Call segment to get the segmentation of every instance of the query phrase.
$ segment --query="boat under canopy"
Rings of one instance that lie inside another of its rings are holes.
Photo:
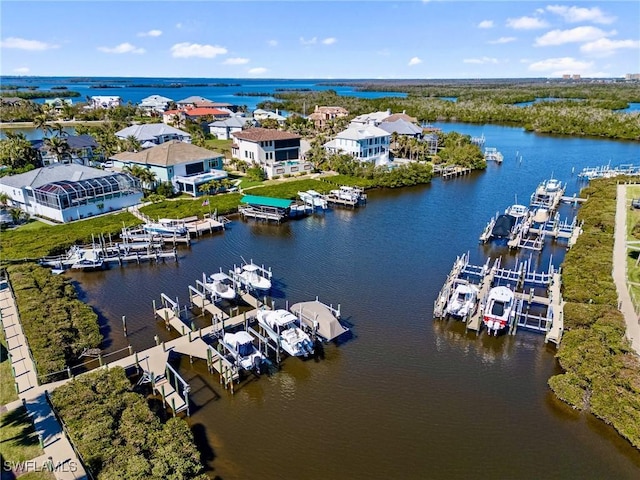
[[[491,232],[491,236],[495,238],[502,238],[509,237],[516,221],[516,220],[513,216],[504,214],[499,216],[496,221]]]
[[[327,341],[331,341],[340,335],[348,331],[338,320],[329,307],[317,300],[314,301],[302,302],[291,305],[290,311],[296,314],[300,319],[302,324],[310,329],[314,329],[314,322],[317,322],[317,334]]]

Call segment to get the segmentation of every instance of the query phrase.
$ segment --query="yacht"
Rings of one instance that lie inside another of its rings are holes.
[[[493,288],[489,292],[488,297],[483,314],[483,322],[491,335],[492,331],[496,335],[501,330],[507,327],[512,318],[514,318],[516,313],[514,308],[515,304],[515,294],[508,286],[498,286]]]
[[[475,310],[477,302],[478,289],[477,287],[466,282],[460,282],[455,287],[448,301],[446,309],[447,314],[454,317],[464,319],[471,315]]]
[[[247,371],[253,370],[260,375],[260,368],[262,364],[266,360],[264,355],[256,348],[253,342],[253,337],[244,329],[234,333],[225,333],[222,342],[223,345],[238,366]]]
[[[271,339],[279,344],[285,352],[292,356],[307,356],[314,353],[314,347],[309,335],[300,328],[298,317],[289,311],[283,309],[273,310],[260,309],[257,313],[257,321],[265,330]]]

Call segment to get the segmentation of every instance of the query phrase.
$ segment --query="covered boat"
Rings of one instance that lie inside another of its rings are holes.
[[[478,288],[474,285],[470,284],[466,282],[461,282],[456,285],[448,301],[446,309],[447,314],[457,318],[465,318],[474,312],[477,302]]]
[[[508,238],[511,234],[513,228],[516,222],[515,217],[505,214],[503,214],[498,216],[491,231],[491,237],[496,238]]]
[[[349,330],[340,323],[340,312],[325,304],[317,300],[313,301],[301,302],[295,304],[290,307],[290,311],[294,313],[300,320],[302,327],[308,331],[313,331],[325,341],[331,341]]]

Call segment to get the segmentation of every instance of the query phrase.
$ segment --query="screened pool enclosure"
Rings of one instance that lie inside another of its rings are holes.
[[[104,203],[105,201],[141,192],[140,182],[129,174],[119,173],[111,175],[81,180],[65,180],[52,182],[33,189],[33,193],[36,203],[54,209],[63,210],[93,203]]]

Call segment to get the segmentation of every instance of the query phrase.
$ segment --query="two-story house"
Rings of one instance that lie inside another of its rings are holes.
[[[345,117],[349,115],[348,111],[342,107],[336,106],[320,106],[316,105],[313,113],[308,116],[308,119],[314,123],[315,128],[320,129],[324,129],[330,121],[341,117]]]
[[[324,148],[331,154],[348,154],[352,156],[356,159],[363,162],[372,162],[376,165],[383,165],[389,163],[389,150],[391,134],[371,124],[352,126],[341,132],[332,140],[324,144]]]
[[[246,130],[232,133],[234,140],[232,147],[232,157],[261,166],[264,170],[268,178],[283,175],[293,175],[313,170],[311,163],[300,160],[300,135],[282,131],[260,128],[251,128]]]
[[[191,143],[191,135],[185,131],[160,123],[152,123],[148,124],[133,125],[125,128],[115,133],[116,137],[124,140],[129,137],[133,137],[140,143],[143,148],[147,148],[155,145],[159,145],[166,142],[174,140],[187,143]]]

